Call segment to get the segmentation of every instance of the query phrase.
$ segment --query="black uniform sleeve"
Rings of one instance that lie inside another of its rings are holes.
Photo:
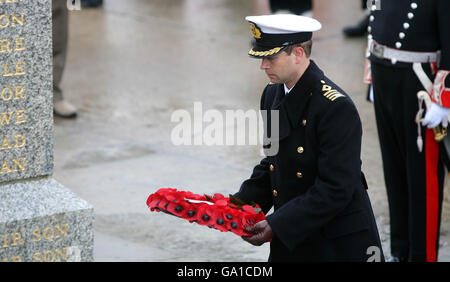
[[[259,204],[265,214],[270,210],[273,204],[273,200],[270,187],[271,181],[269,168],[270,164],[267,157],[262,159],[260,163],[254,167],[253,172],[249,179],[245,180],[242,184],[240,188],[239,192],[234,195],[235,196],[247,203],[254,202]],[[260,107],[261,110],[267,110],[270,106],[266,105],[266,94],[268,87],[267,85],[264,90],[261,98]]]
[[[241,186],[239,192],[234,195],[245,202],[249,203],[253,201],[258,204],[259,204],[265,214],[270,210],[273,204],[272,196],[270,186],[269,162],[267,158],[265,158],[259,163],[261,164],[256,165],[250,178],[244,181]]]
[[[362,187],[361,180],[361,162],[360,157],[362,129],[360,119],[355,107],[348,99],[338,99],[331,105],[318,123],[317,132],[319,143],[318,176],[313,186],[303,195],[294,198],[266,218],[278,238],[292,251],[297,246],[309,236],[323,226],[341,212],[350,202],[355,189]]]

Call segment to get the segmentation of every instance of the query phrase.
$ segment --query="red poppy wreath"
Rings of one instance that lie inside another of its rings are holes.
[[[217,193],[212,196],[206,195],[200,195],[187,191],[179,191],[173,188],[162,188],[148,197],[147,204],[151,211],[164,212],[181,218],[187,220],[191,223],[195,222],[200,225],[204,225],[225,232],[232,232],[240,236],[253,236],[244,230],[244,226],[251,226],[265,219],[265,216],[261,209],[256,203],[246,204],[236,197],[232,196],[226,197]]]

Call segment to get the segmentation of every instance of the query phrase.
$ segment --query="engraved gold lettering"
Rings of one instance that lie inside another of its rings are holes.
[[[55,239],[69,235],[68,234],[68,230],[69,224],[66,223],[62,224],[53,226],[49,226],[43,229],[41,233],[41,228],[37,228],[32,231],[32,236],[31,240],[34,242],[38,242],[42,240],[42,238],[43,238],[49,241],[53,241]]]
[[[36,261],[43,262],[42,253],[40,252],[35,252],[33,255],[33,259]]]
[[[24,244],[24,240],[22,238],[22,234],[20,232],[16,232],[11,234],[13,241],[11,245],[11,246],[22,245]]]
[[[9,142],[8,138],[5,135],[1,148],[0,146],[0,150],[2,150],[11,149],[12,147]]]
[[[15,140],[15,144],[14,148],[20,148],[24,147],[26,143],[26,139],[24,135],[20,134],[18,134],[14,136]]]
[[[46,227],[43,231],[43,237],[47,240],[52,241],[55,235],[54,233],[54,229],[51,227]]]
[[[7,241],[8,235],[9,234],[6,234],[2,235],[3,242],[3,246],[1,247],[5,248],[9,246],[8,243],[8,239]]]
[[[0,174],[6,173],[10,173],[11,171],[11,170],[8,163],[6,162],[8,161],[4,161],[1,167]]]
[[[12,171],[17,172],[18,172],[20,168],[21,171],[25,171],[25,168],[26,158],[21,158],[22,162],[21,162],[17,159],[13,159],[14,166],[14,170]]]
[[[5,160],[3,162],[1,166],[0,173],[1,174],[7,174],[13,172],[25,171],[26,167],[26,158],[22,158],[20,159],[13,159],[12,162],[14,166],[12,170],[11,167],[9,163]]]
[[[3,101],[7,101],[11,100],[13,96],[13,92],[11,88],[4,88],[3,90],[2,88],[1,94],[1,98]]]
[[[16,76],[25,75],[26,73],[26,68],[25,70],[26,64],[24,61],[20,61],[22,62],[18,62],[14,63],[14,67],[10,66],[8,63],[4,63],[3,66],[3,76],[6,77]]]
[[[9,259],[7,258],[4,258],[0,261],[5,262],[21,262],[23,261],[21,256],[14,256]]]
[[[6,28],[10,26],[12,27],[16,27],[17,24],[21,26],[24,26],[24,13],[20,13],[20,15],[15,14],[11,14],[11,16],[5,14],[1,14],[0,17],[0,28]]]
[[[5,4],[12,3],[22,2],[24,0],[4,0],[4,2]],[[0,0],[0,5],[3,4],[3,0]]]
[[[5,101],[9,101],[13,99],[14,96],[14,100],[25,99],[25,93],[24,95],[25,90],[23,86],[16,86],[15,85],[14,90],[12,88],[8,87],[2,89],[0,93],[0,96],[1,100]]]
[[[25,116],[26,110],[16,110],[18,111],[8,112],[4,112],[0,113],[0,125],[8,125],[11,123],[12,117],[15,113],[15,124],[18,124],[25,123],[27,120]]]
[[[56,262],[67,261],[67,247],[63,247],[62,249],[48,250],[33,253],[33,257],[34,261],[43,262]]]
[[[25,122],[27,121],[25,117],[25,112],[27,111],[23,110],[20,110],[16,111],[16,124],[26,123]]]
[[[12,52],[12,50],[10,46],[10,42],[11,43],[8,39],[1,39],[0,42],[0,53],[11,52]]]
[[[1,15],[0,16],[0,28],[5,28],[9,26],[10,24],[10,20],[8,16],[9,15],[3,14]]]
[[[3,125],[5,122],[8,126],[11,120],[11,117],[14,112],[2,112],[4,113],[0,113],[0,125]]]
[[[22,262],[22,258],[19,256],[15,256],[11,258],[11,261],[14,262]]]
[[[0,53],[5,53],[16,52],[26,50],[25,41],[25,37],[16,37],[18,38],[14,38],[14,47],[13,45],[12,47],[11,40],[7,39],[0,39]]]
[[[62,228],[60,225],[56,225],[55,227],[58,232],[58,238],[61,233],[63,236],[67,236],[68,234],[68,224],[62,224]]]
[[[25,99],[24,91],[24,87],[22,86],[16,86],[15,89],[15,96],[14,100]]]
[[[67,248],[65,247],[64,246],[63,250],[57,249],[55,250],[56,254],[56,261],[58,262],[63,261],[67,261]],[[62,261],[61,259],[62,257]]]
[[[54,252],[50,250],[46,251],[44,253],[44,262],[53,262],[55,257]]]
[[[16,14],[12,14],[11,16],[12,20],[12,26],[15,27],[17,22],[20,26],[24,26],[24,13],[20,13],[20,19]]]
[[[32,232],[33,236],[32,237],[32,241],[34,242],[38,242],[40,241],[42,237],[41,236],[40,228],[36,228],[38,229],[34,229]]]
[[[14,146],[11,143],[7,136],[4,137],[3,140],[2,144],[0,148],[0,151],[14,148],[19,148],[24,147],[26,143],[26,139],[24,135],[20,134],[18,134],[14,136],[15,141]]]
[[[14,51],[22,51],[26,49],[25,42],[24,44],[25,38],[26,37],[19,37],[15,38],[15,46]]]
[[[21,62],[16,63],[16,70],[15,75],[17,76],[26,74],[26,70],[25,69],[26,63],[23,61]]]
[[[4,65],[4,70],[3,75],[4,77],[8,77],[13,76],[13,75],[12,71],[11,73],[8,73],[8,65],[6,62]]]

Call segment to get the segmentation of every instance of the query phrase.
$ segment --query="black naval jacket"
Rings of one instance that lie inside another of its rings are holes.
[[[268,85],[262,95],[261,110],[279,110],[280,129],[279,136],[280,141],[278,155],[265,157],[254,169],[250,178],[244,182],[236,196],[245,201],[258,203],[266,214],[274,206],[274,212],[266,217],[275,234],[271,244],[269,261],[366,261],[371,256],[366,253],[371,246],[378,246],[383,257],[377,228],[369,199],[366,191],[367,185],[361,170],[360,156],[362,129],[358,113],[351,99],[336,85],[328,79],[312,60],[310,65],[289,94],[285,96],[283,84]]]
[[[450,0],[377,0],[381,2],[381,9],[371,11],[369,26],[369,35],[378,43],[395,49],[408,51],[423,52],[433,52],[441,50],[440,64],[439,69],[450,70]],[[391,61],[381,59],[371,56],[371,60],[384,64],[392,66]],[[411,65],[399,62],[394,65],[397,67],[408,67]]]

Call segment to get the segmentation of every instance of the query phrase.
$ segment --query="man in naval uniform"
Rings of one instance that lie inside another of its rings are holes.
[[[404,0],[386,1],[382,0],[380,5],[372,5],[368,30],[369,34],[369,56],[371,67],[375,111],[383,162],[384,174],[389,204],[391,247],[392,261],[436,261],[438,256],[439,232],[444,174],[444,166],[442,160],[442,145],[436,141],[441,133],[442,127],[447,125],[450,102],[450,0]],[[426,99],[431,101],[428,109],[416,94],[421,90],[427,91]]]
[[[246,241],[257,246],[271,240],[269,261],[380,261],[384,260],[377,228],[367,191],[367,185],[361,170],[360,154],[362,131],[359,115],[350,97],[327,77],[310,58],[312,32],[320,29],[322,24],[311,18],[293,15],[246,16],[252,29],[254,44],[248,55],[261,60],[261,67],[272,82],[264,88],[261,99],[261,110],[268,111],[266,128],[279,127],[278,141],[271,136],[271,146],[278,143],[278,152],[267,156],[255,167],[250,178],[243,182],[236,196],[247,203],[258,203],[266,215],[273,205],[274,211],[266,219],[247,229],[254,236],[242,237]],[[278,111],[279,123],[269,116],[269,111]]]

